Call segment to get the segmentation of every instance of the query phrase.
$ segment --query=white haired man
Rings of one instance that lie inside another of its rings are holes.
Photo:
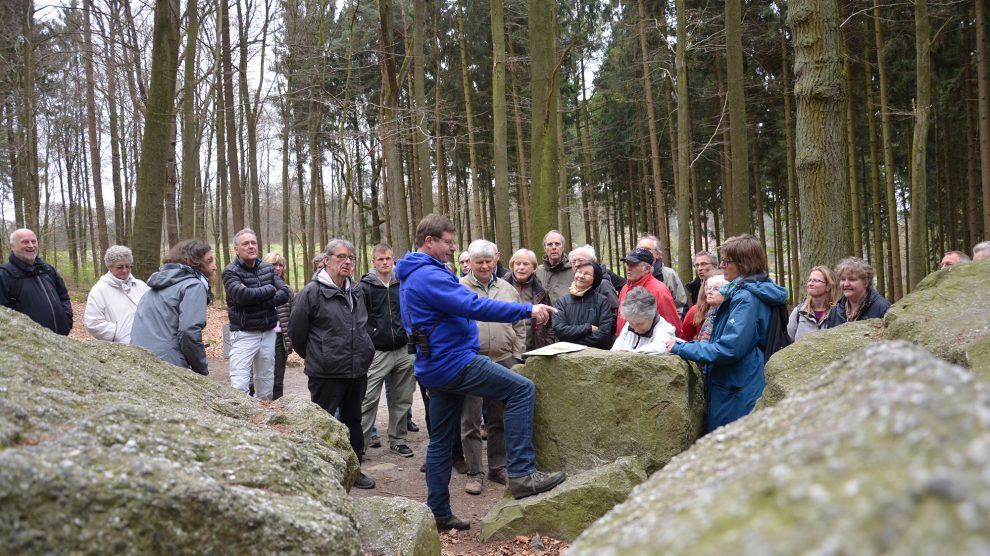
[[[973,254],[972,261],[978,261],[990,258],[990,241],[986,241],[975,244],[973,248]]]

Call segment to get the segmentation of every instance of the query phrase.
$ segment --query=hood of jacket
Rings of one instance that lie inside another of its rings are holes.
[[[735,289],[744,289],[758,298],[769,306],[785,305],[788,295],[788,290],[776,284],[765,274],[756,274],[738,277],[720,290],[726,298],[730,297]]]
[[[395,271],[393,271],[392,279],[387,287],[383,282],[382,282],[376,269],[372,268],[361,278],[360,282],[367,284],[373,287],[385,288],[395,286],[393,285],[398,285],[399,281],[398,277]]]
[[[400,280],[407,280],[410,275],[419,270],[425,267],[437,267],[447,271],[447,267],[437,259],[426,253],[416,251],[408,253],[396,263],[395,275]]]
[[[561,259],[558,263],[551,265],[547,256],[545,255],[543,258],[542,264],[546,270],[552,273],[556,273],[565,271],[571,269],[570,263],[566,256],[561,258]]]
[[[156,290],[164,289],[187,280],[199,280],[209,290],[209,282],[203,274],[189,266],[178,263],[166,263],[156,272],[149,277],[147,283],[150,288]]]

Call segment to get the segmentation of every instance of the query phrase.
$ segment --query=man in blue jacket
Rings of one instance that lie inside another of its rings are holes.
[[[477,327],[471,319],[488,322],[513,322],[527,317],[545,323],[554,309],[548,305],[502,302],[479,297],[462,286],[445,265],[456,249],[454,238],[455,228],[446,216],[431,214],[423,218],[416,230],[416,250],[397,262],[396,272],[400,280],[400,302],[403,322],[412,343],[416,345],[415,373],[422,386],[429,390],[431,430],[426,460],[428,501],[439,529],[469,529],[470,523],[454,516],[450,508],[449,495],[453,443],[457,440],[457,428],[465,394],[505,401],[505,439],[507,458],[508,486],[513,497],[517,499],[551,490],[565,480],[565,473],[544,473],[536,470],[532,435],[533,415],[535,407],[535,386],[531,381],[479,355],[480,346]]]

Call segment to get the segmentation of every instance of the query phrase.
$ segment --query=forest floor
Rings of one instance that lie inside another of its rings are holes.
[[[451,504],[455,515],[471,522],[470,530],[441,532],[442,555],[447,556],[473,555],[492,556],[559,556],[569,543],[548,537],[537,539],[522,536],[510,541],[481,542],[480,536],[482,519],[503,495],[504,487],[485,480],[485,489],[481,495],[469,495],[463,490],[468,477],[454,472],[450,484]],[[420,428],[420,432],[408,434],[407,443],[414,453],[413,457],[405,458],[391,452],[388,448],[387,428],[388,414],[383,392],[376,423],[380,434],[384,434],[382,448],[367,448],[362,471],[377,482],[373,490],[351,489],[350,494],[356,498],[372,496],[400,496],[426,503],[425,474],[419,471],[424,462],[429,439],[425,426],[423,401],[417,385],[413,400],[413,420]],[[208,308],[207,325],[204,332],[210,371],[209,378],[229,385],[228,361],[223,358],[222,327],[227,321],[226,309],[215,305]],[[310,398],[301,358],[292,353],[285,373],[284,393]],[[83,326],[84,301],[73,301],[74,325],[69,337],[82,341],[93,341]],[[73,293],[72,299],[85,299],[85,294]],[[545,548],[539,549],[540,540]]]

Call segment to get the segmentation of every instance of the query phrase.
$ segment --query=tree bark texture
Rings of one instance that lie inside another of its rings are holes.
[[[788,22],[793,32],[795,80],[794,94],[796,103],[796,170],[801,193],[800,216],[803,226],[800,249],[801,267],[807,269],[819,264],[833,265],[852,251],[849,221],[848,170],[845,129],[846,92],[839,46],[840,41],[838,9],[835,0],[800,1],[792,0],[788,6]]]
[[[912,181],[909,243],[915,255],[909,262],[911,281],[908,292],[929,273],[930,268],[927,230],[928,208],[927,159],[931,104],[931,70],[930,29],[927,0],[915,0],[916,87],[916,92],[914,112],[914,129],[911,154],[911,171]]]
[[[727,232],[732,235],[752,233],[753,225],[750,207],[749,165],[747,131],[747,116],[745,102],[745,84],[743,54],[741,0],[726,0],[725,8],[726,56],[726,75],[730,129],[732,168],[732,191],[731,195],[732,217]]]

